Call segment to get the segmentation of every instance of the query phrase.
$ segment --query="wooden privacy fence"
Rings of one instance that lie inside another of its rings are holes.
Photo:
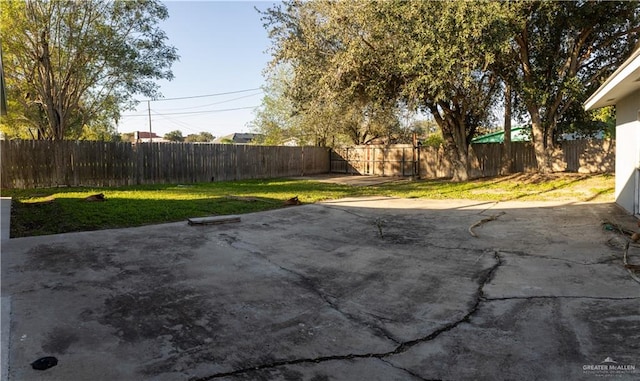
[[[443,178],[452,177],[452,166],[444,147],[420,147],[414,150],[413,145],[400,145],[380,146],[368,145],[337,149],[331,151],[331,172],[338,173],[389,176],[410,176],[418,174],[422,178]],[[555,150],[552,156],[553,170],[584,173],[614,172],[615,160],[615,142],[610,140],[576,140],[562,142],[561,147]],[[504,144],[490,143],[488,144],[473,144],[470,149],[470,176],[475,177],[487,177],[499,175],[501,169]],[[511,148],[513,163],[511,172],[523,172],[537,169],[534,147],[529,143],[513,142]]]
[[[1,159],[0,183],[2,188],[27,188],[61,186],[114,186],[161,183],[185,183],[310,175],[329,172],[329,154],[327,148],[315,147],[288,147],[216,144],[168,143],[142,143],[136,144],[117,142],[6,140],[0,141]]]

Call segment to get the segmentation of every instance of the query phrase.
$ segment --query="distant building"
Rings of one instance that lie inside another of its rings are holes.
[[[135,131],[128,133],[124,133],[121,135],[128,135],[132,136],[132,143],[144,143],[153,142],[157,143],[162,142],[171,142],[166,140],[162,137],[157,135],[156,133],[141,131]]]
[[[487,143],[504,143],[504,130],[491,133],[476,137],[470,142],[474,144]],[[531,126],[525,126],[523,127],[517,127],[511,129],[511,142],[525,142],[531,140]]]
[[[220,143],[241,144],[248,144],[253,142],[257,138],[262,136],[261,134],[247,133],[235,133],[227,135],[214,139],[213,143]]]

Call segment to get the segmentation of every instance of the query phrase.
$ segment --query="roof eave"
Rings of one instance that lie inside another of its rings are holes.
[[[586,111],[616,104],[618,100],[622,98],[636,90],[640,89],[640,48],[638,48],[587,100],[583,105]]]

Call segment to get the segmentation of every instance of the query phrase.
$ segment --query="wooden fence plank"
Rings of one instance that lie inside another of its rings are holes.
[[[120,142],[61,141],[1,140],[0,144],[1,158],[0,187],[5,188],[28,188],[64,185],[73,186],[117,186],[139,184],[180,183],[294,176],[329,172],[330,166],[329,155],[326,148],[314,147],[277,147],[238,145],[175,143],[145,143],[135,144]]]
[[[83,141],[71,142],[4,140],[0,142],[1,160],[1,187],[6,188],[26,188],[64,185],[75,186],[113,186],[162,183],[181,183],[308,175],[331,172],[340,173],[392,176],[414,175],[414,153],[411,145],[351,147],[331,150],[318,147],[280,147],[216,144],[166,143],[143,143],[139,144]],[[615,143],[611,141],[591,140],[563,142],[559,166],[571,171],[584,173],[613,172],[615,159]],[[422,178],[446,178],[452,175],[450,162],[443,148],[421,147],[416,154],[416,166]],[[472,171],[479,176],[495,176],[500,172],[501,144],[473,145],[471,152]],[[514,142],[512,146],[515,171],[520,172],[536,169],[536,162],[533,147],[528,143]]]
[[[336,149],[331,152],[330,161],[330,171],[336,173],[352,173],[366,175],[395,176],[414,175],[414,157],[411,146],[404,145],[374,146],[367,145]],[[614,142],[597,140],[562,142],[562,151],[553,163],[554,167],[573,172],[590,173],[613,172],[615,159]],[[502,158],[502,144],[473,144],[470,149],[470,172],[473,177],[488,177],[500,174]],[[421,178],[447,178],[452,176],[451,163],[443,148],[427,147],[419,147],[416,156],[416,166]],[[532,144],[523,142],[512,142],[511,149],[516,173],[534,170],[538,167]]]

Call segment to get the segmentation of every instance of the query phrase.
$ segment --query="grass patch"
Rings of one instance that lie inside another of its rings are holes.
[[[391,196],[411,198],[450,199],[465,199],[495,201],[519,200],[526,201],[613,201],[614,181],[614,176],[609,174],[595,175],[567,174],[561,173],[544,175],[534,174],[521,174],[474,180],[457,183],[444,180],[437,180],[419,181],[407,183],[388,183],[377,187],[379,194]]]
[[[458,183],[440,180],[406,181],[387,183],[377,186],[360,187],[303,180],[279,179],[205,183],[182,185],[178,184],[152,185],[106,188],[53,188],[25,190],[1,190],[2,196],[13,197],[11,225],[11,237],[17,237],[135,226],[157,223],[181,221],[191,217],[248,213],[280,208],[287,199],[297,195],[302,203],[312,203],[324,200],[361,196],[385,196],[411,198],[496,200],[542,200],[613,201],[614,176],[610,175],[587,176],[566,174],[544,176],[525,174],[511,176],[477,180]],[[84,198],[95,193],[104,193],[106,202],[86,202]]]
[[[2,195],[12,197],[11,237],[17,237],[112,228],[138,226],[156,223],[180,221],[192,217],[249,213],[282,207],[284,201],[299,194],[303,203],[310,203],[332,198],[338,198],[353,194],[353,189],[349,186],[330,184],[321,184],[309,181],[281,180],[251,180],[245,181],[189,184],[151,185],[106,188],[44,188],[29,190],[2,190]],[[102,192],[107,199],[103,202],[88,202],[84,200],[87,196]]]

